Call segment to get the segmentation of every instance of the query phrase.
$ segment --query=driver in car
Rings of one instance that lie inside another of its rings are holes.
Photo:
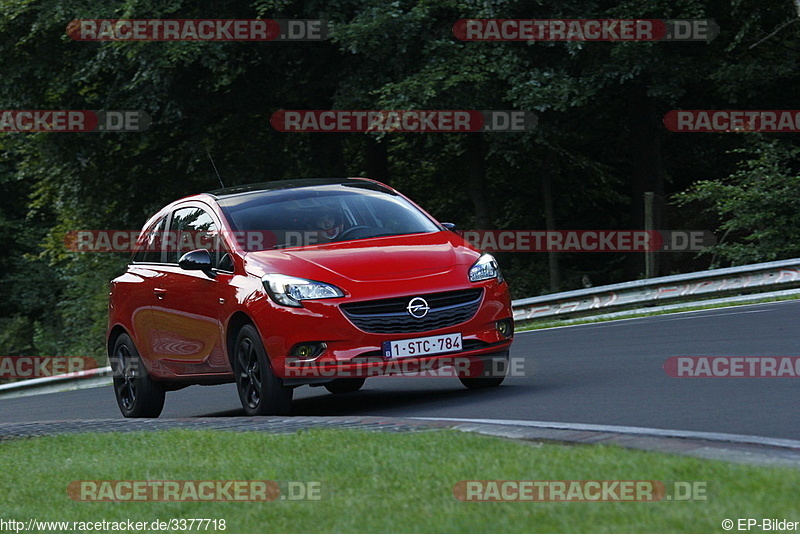
[[[318,232],[321,242],[329,242],[334,240],[341,234],[343,226],[341,213],[336,210],[332,207],[324,207],[316,217],[314,223],[314,229]]]

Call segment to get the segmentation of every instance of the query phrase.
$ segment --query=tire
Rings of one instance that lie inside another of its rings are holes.
[[[122,414],[125,418],[158,418],[164,407],[166,389],[151,379],[134,344],[129,336],[123,333],[116,339],[111,358],[114,390],[118,405]]]
[[[323,385],[331,394],[340,394],[358,391],[365,384],[365,378],[342,378]]]
[[[459,379],[464,386],[469,389],[479,389],[498,386],[502,384],[506,376],[509,364],[509,352],[495,354],[491,359],[487,358],[484,362],[484,367],[478,376],[459,376]]]
[[[239,396],[246,415],[250,416],[269,415],[289,415],[291,408],[293,393],[293,388],[284,386],[283,381],[274,374],[260,336],[252,325],[245,325],[238,333],[234,349],[233,364]]]

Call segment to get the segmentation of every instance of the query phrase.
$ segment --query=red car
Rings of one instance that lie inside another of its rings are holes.
[[[332,393],[357,391],[370,376],[457,368],[460,381],[469,388],[499,385],[505,376],[514,331],[508,287],[493,256],[475,251],[458,235],[392,188],[372,180],[353,178],[274,182],[222,189],[181,199],[166,206],[146,223],[127,271],[111,282],[107,344],[118,404],[124,417],[157,417],[162,412],[166,392],[194,384],[236,383],[246,415],[288,414],[295,386],[324,386]]]

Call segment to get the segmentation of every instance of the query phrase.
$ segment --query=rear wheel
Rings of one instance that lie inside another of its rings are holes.
[[[265,415],[286,415],[290,412],[293,394],[293,389],[284,385],[282,380],[274,374],[259,334],[252,325],[245,325],[239,332],[236,341],[233,362],[237,388],[244,411],[248,416]]]
[[[481,369],[475,369],[471,364],[470,369],[474,372],[470,372],[468,376],[459,376],[459,379],[463,385],[469,389],[476,389],[499,386],[504,380],[506,376],[509,362],[509,353],[506,352],[495,355],[491,358],[487,358],[483,360]]]
[[[337,394],[348,393],[358,391],[365,384],[365,378],[342,378],[326,384],[324,386],[330,393]]]
[[[127,334],[121,334],[115,342],[111,359],[115,395],[122,415],[127,418],[157,418],[163,409],[166,391],[162,386],[151,379],[134,344]]]

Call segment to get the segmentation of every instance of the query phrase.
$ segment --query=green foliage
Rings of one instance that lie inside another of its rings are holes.
[[[681,206],[696,202],[720,220],[719,231],[725,235],[724,240],[707,253],[717,256],[723,262],[736,265],[800,257],[800,169],[796,166],[800,148],[787,145],[779,139],[766,139],[756,136],[749,147],[735,151],[746,156],[734,173],[723,179],[698,181],[693,187],[675,198]]]

